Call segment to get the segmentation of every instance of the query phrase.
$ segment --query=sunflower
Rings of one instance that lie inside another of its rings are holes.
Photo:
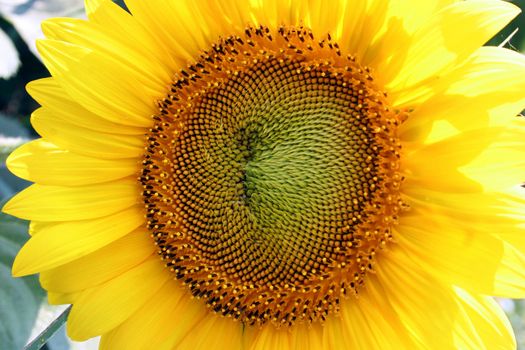
[[[129,13],[108,0],[87,0],[87,20],[60,18],[43,22],[46,38],[36,44],[52,76],[29,83],[27,90],[43,106],[32,114],[32,124],[41,137],[14,150],[7,162],[11,172],[35,183],[5,204],[4,212],[31,221],[29,242],[20,250],[13,267],[14,276],[38,273],[51,304],[73,304],[66,328],[71,339],[82,340],[101,335],[101,349],[511,349],[516,347],[510,324],[491,296],[525,298],[525,246],[522,217],[525,207],[522,187],[525,132],[519,113],[525,105],[525,60],[520,54],[498,47],[481,47],[520,12],[512,3],[493,0],[369,1],[252,1],[126,0]]]

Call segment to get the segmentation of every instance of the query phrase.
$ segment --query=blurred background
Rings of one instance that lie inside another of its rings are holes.
[[[32,129],[29,122],[30,115],[38,106],[25,91],[25,85],[32,80],[45,77],[49,75],[39,58],[35,48],[35,40],[41,37],[40,22],[47,17],[84,17],[83,0],[0,0],[0,205],[29,184],[9,174],[5,166],[5,160],[10,151],[19,145],[37,136]],[[47,305],[44,292],[40,289],[36,276],[19,279],[13,279],[10,272],[13,259],[20,247],[27,238],[27,223],[0,213],[0,349],[20,349],[49,325],[52,320],[59,316],[65,307],[52,307]],[[525,15],[521,14],[500,33],[489,42],[490,45],[501,45],[525,53]],[[509,317],[517,336],[519,350],[525,350],[525,300],[498,300]],[[82,343],[73,342],[68,339],[63,328],[45,345],[44,349],[53,350],[88,350],[97,348],[98,339]],[[525,0],[510,1],[525,10]],[[123,1],[114,1],[120,5],[124,7]]]

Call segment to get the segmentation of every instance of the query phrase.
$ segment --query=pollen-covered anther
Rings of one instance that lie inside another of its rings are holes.
[[[249,324],[273,323],[277,326],[325,320],[329,314],[337,314],[341,300],[357,293],[366,284],[367,274],[374,269],[375,255],[392,241],[391,229],[404,207],[398,192],[403,179],[399,172],[400,144],[395,132],[407,115],[389,109],[386,94],[375,85],[371,69],[360,65],[353,55],[344,54],[330,36],[316,38],[308,28],[284,27],[274,30],[262,27],[248,27],[243,34],[222,39],[201,55],[199,60],[180,72],[174,79],[169,94],[158,104],[159,112],[154,118],[155,124],[147,135],[141,180],[149,230],[168,269],[199,299],[203,299],[211,310]]]

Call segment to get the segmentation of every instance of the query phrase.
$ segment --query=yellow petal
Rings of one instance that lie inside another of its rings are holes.
[[[360,45],[360,41],[364,42],[367,39],[360,40],[362,32],[366,29],[371,33],[374,31],[371,28],[365,28],[365,21],[367,21],[367,7],[370,1],[344,1],[342,5],[344,9],[339,15],[338,26],[337,30],[334,34],[343,52],[347,52],[356,53]],[[324,8],[328,10],[328,6]]]
[[[512,122],[507,123],[507,126],[498,138],[478,156],[471,162],[462,169],[464,173],[482,185],[486,191],[504,192],[522,184],[525,179],[525,140],[523,136],[525,132],[525,118],[516,116]]]
[[[422,268],[412,261],[410,256],[395,246],[390,251],[384,252],[384,256],[378,256],[375,266],[376,274],[376,281],[380,283],[384,291],[381,295],[385,302],[391,305],[405,328],[404,337],[409,336],[416,345],[409,348],[422,349],[455,349],[454,342],[454,326],[459,313],[459,307],[457,303],[457,298],[451,287],[445,285],[432,277]]]
[[[107,2],[112,2],[108,0],[85,0],[84,2],[84,6],[86,11],[86,15],[87,15],[89,19],[97,10],[101,5],[102,3]]]
[[[494,287],[496,272],[503,256],[503,242],[489,235],[465,232],[459,228],[454,229],[449,225],[440,225],[440,221],[427,219],[422,211],[417,217],[404,219],[396,230],[396,239],[409,256],[420,266],[439,279],[446,283],[459,285],[463,288],[484,293],[494,292]]]
[[[468,178],[461,172],[460,167],[466,165],[482,153],[485,148],[497,139],[504,129],[500,128],[486,128],[462,133],[456,136],[447,138],[438,142],[433,143],[421,147],[412,152],[410,149],[406,150],[407,156],[405,157],[403,166],[406,170],[406,178],[405,189],[409,191],[413,188],[420,189],[431,189],[436,191],[449,192],[481,192],[482,186],[477,182]]]
[[[268,325],[254,332],[256,337],[252,336],[253,340],[253,344],[247,348],[253,350],[276,349],[293,349],[316,350],[320,350],[324,349],[323,344],[323,328],[320,323],[310,324],[306,324],[303,323],[294,325],[292,329],[289,329],[285,327],[278,329],[272,325]]]
[[[128,158],[138,158],[144,153],[144,138],[139,136],[108,134],[90,130],[62,120],[54,117],[53,113],[48,110],[43,106],[34,112],[31,117],[31,124],[41,136],[62,148],[90,157],[107,159]]]
[[[463,194],[454,196],[446,194],[426,192],[422,199],[411,198],[407,203],[413,207],[411,214],[402,217],[395,236],[399,244],[415,262],[444,283],[457,285],[467,290],[488,295],[507,297],[523,297],[525,293],[525,246],[523,238],[524,228],[517,225],[523,221],[508,216],[499,208],[506,207],[499,195],[493,198],[487,194],[467,195]],[[477,210],[472,210],[472,203],[476,203]]]
[[[26,87],[27,91],[32,97],[49,111],[53,118],[53,122],[64,122],[82,127],[86,129],[108,133],[131,135],[143,135],[146,129],[139,127],[135,127],[114,123],[95,114],[87,110],[71,98],[62,87],[58,84],[54,78],[44,78],[30,82]]]
[[[470,294],[458,288],[456,290],[462,317],[456,321],[455,332],[455,341],[456,349],[473,349],[496,350],[512,350],[516,349],[516,341],[509,320],[500,307],[491,297],[475,295]]]
[[[428,225],[433,226],[434,222],[438,222],[440,227],[455,230],[459,229],[469,233],[474,227],[477,234],[493,235],[495,234],[512,244],[516,244],[519,249],[525,249],[525,241],[518,237],[522,234],[523,212],[525,208],[525,201],[523,197],[524,190],[519,187],[512,191],[497,193],[484,192],[480,193],[445,193],[421,189],[407,188],[404,199],[412,209],[402,217],[409,223],[417,219],[417,215],[421,215],[426,220],[432,220]],[[476,203],[476,210],[473,210],[472,203]],[[417,223],[411,226],[418,227]]]
[[[211,313],[210,310],[205,310],[205,315],[199,323],[194,325],[194,328],[188,331],[182,342],[178,343],[176,341],[176,346],[182,349],[240,349],[242,346],[243,328],[243,324],[234,320]],[[217,338],[217,334],[221,334],[221,340],[220,345],[218,345]],[[302,348],[306,350],[308,348]]]
[[[394,101],[398,99],[403,90],[410,89],[416,84],[431,78],[438,78],[439,74],[447,69],[459,64],[469,56],[477,49],[484,44],[520,12],[519,8],[510,3],[496,0],[474,0],[470,1],[458,1],[446,7],[436,15],[414,34],[411,41],[412,45],[407,50],[400,72],[394,72],[395,78],[386,85]],[[383,74],[388,74],[388,66],[376,68]]]
[[[425,25],[428,20],[436,13],[444,7],[454,3],[455,0],[428,0],[424,1],[414,0],[408,0],[404,1],[390,1],[389,3],[388,18],[401,18],[403,22],[403,25],[409,34],[413,34],[420,28]]]
[[[351,54],[355,53],[360,60],[365,64],[369,64],[377,54],[378,46],[376,43],[377,38],[386,22],[385,22],[388,11],[389,2],[380,0],[368,0],[367,12],[363,19],[363,23],[361,25],[361,31],[354,36],[349,38],[350,42],[354,42],[349,47]]]
[[[49,186],[34,184],[16,195],[2,208],[4,212],[24,219],[49,222],[54,221],[82,220],[103,217],[120,211],[140,203],[140,196],[141,190],[135,179],[130,179],[96,185],[72,187]]]
[[[341,310],[339,316],[332,316],[327,319],[323,327],[323,349],[382,349],[386,350],[405,349],[417,349],[416,344],[407,334],[403,319],[399,316],[397,312],[385,298],[384,294],[388,291],[382,287],[380,283],[374,275],[370,275],[366,287],[361,290],[357,296],[350,296],[346,299],[341,300]]]
[[[433,16],[445,7],[455,2],[455,0],[435,0],[419,1],[415,0],[399,1],[380,1],[374,1],[377,2],[387,4],[386,17],[383,21],[382,27],[374,30],[375,36],[370,40],[360,40],[362,44],[367,50],[364,63],[378,72],[375,79],[383,85],[387,84],[392,78],[392,74],[397,74],[402,68],[407,57],[408,50],[412,44],[414,34],[432,20]],[[357,33],[349,37],[350,42],[362,37]],[[355,2],[347,2],[351,4],[350,13],[355,6]],[[375,13],[367,17],[376,18]],[[379,15],[384,16],[384,8]],[[369,25],[365,25],[364,30],[368,29]]]
[[[169,49],[169,53],[178,67],[184,67],[187,62],[192,62],[202,50],[207,50],[213,42],[217,40],[221,34],[225,36],[244,29],[245,23],[228,22],[228,19],[236,18],[231,13],[228,15],[221,10],[223,3],[203,2],[197,2],[186,0],[181,0],[176,3],[165,1],[152,1],[128,0],[126,4],[136,20],[154,36],[157,40]],[[220,31],[217,27],[219,22],[225,28],[229,24],[229,32]]]
[[[155,250],[154,243],[145,230],[139,229],[89,254],[53,269],[44,271],[40,275],[40,280],[42,287],[51,292],[64,293],[69,293],[78,292],[88,288],[93,288],[111,279],[116,277],[141,263],[147,258],[151,256]]]
[[[222,11],[226,14],[236,14],[235,19],[232,19],[233,22],[238,23],[248,22],[244,17],[249,17],[253,18],[254,24],[275,28],[281,25],[297,25],[304,21],[309,21],[309,4],[306,2],[282,1],[276,0],[264,0],[251,3],[243,1],[231,1],[225,2]]]
[[[74,304],[67,323],[67,333],[73,340],[86,340],[90,338],[107,332],[119,325],[127,319],[143,305],[150,300],[163,285],[170,279],[171,275],[159,258],[155,256],[101,285],[81,292]]]
[[[503,242],[503,256],[496,273],[493,290],[490,291],[490,295],[511,298],[525,298],[525,255],[524,251],[507,242]],[[522,227],[521,232],[521,236],[525,235],[525,231]]]
[[[53,185],[74,186],[91,184],[111,181],[137,174],[138,168],[138,161],[132,158],[126,159],[116,159],[108,160],[82,156],[60,148],[53,144],[43,139],[38,139],[25,144],[13,151],[5,162],[10,171],[19,177],[34,182],[45,185]]]
[[[259,333],[253,344],[249,349],[252,350],[277,349],[288,349],[292,348],[291,338],[290,333],[282,330],[277,330],[270,326],[262,329]]]
[[[48,298],[48,303],[51,305],[72,304],[73,304],[76,298],[77,296],[78,298],[79,293],[60,293],[48,292],[47,296]]]
[[[304,21],[304,24],[314,32],[320,39],[324,37],[328,34],[334,35],[335,40],[337,37],[338,28],[342,20],[341,13],[344,8],[344,3],[341,1],[332,1],[330,6],[326,6],[326,2],[319,0],[309,0],[305,18],[299,18],[299,21]],[[290,7],[287,7],[288,12],[292,10]],[[292,25],[296,25],[299,23],[289,23]]]
[[[176,71],[180,68],[184,68],[186,62],[175,62],[171,55],[174,54],[174,50],[158,40],[156,33],[148,33],[148,28],[140,25],[135,16],[133,16],[112,1],[106,0],[86,0],[86,8],[88,17],[90,21],[104,28],[111,28],[111,32],[104,33],[119,42],[138,51],[153,62],[160,62],[160,66],[164,66],[172,73]]]
[[[189,334],[194,337],[198,322],[207,316],[211,316],[205,306],[198,300],[192,299],[190,293],[177,281],[168,281],[162,288],[139,309],[122,324],[101,337],[100,349],[118,349],[123,348],[131,350],[136,349],[158,349],[163,342],[174,342],[176,338],[182,339]],[[165,326],[173,323],[173,328]]]
[[[127,40],[120,37],[115,37],[113,31],[104,30],[105,28],[84,20],[72,18],[55,18],[46,20],[42,24],[42,29],[46,37],[54,40],[67,42],[99,53],[110,59],[115,60],[121,65],[125,65],[135,71],[140,78],[142,87],[148,87],[159,92],[159,97],[162,93],[171,82],[171,76],[170,69],[165,66],[159,58],[161,58],[144,49],[143,45],[136,45],[136,41]],[[133,37],[137,30],[128,33],[128,37]],[[114,23],[113,26],[118,27],[121,23]],[[115,11],[124,11],[115,9]]]
[[[385,293],[381,295],[396,311],[407,330],[405,334],[410,335],[417,342],[417,346],[408,348],[421,349],[497,349],[506,350],[515,349],[513,337],[508,322],[502,312],[490,298],[471,295],[459,288],[446,286],[429,276],[424,269],[420,266],[401,250],[395,249],[377,263],[377,277],[385,289]]]
[[[407,105],[416,104],[415,110],[410,113],[410,118],[400,126],[400,136],[405,141],[417,141],[424,138],[424,133],[418,133],[417,129],[430,129],[430,124],[438,120],[445,120],[449,122],[460,131],[475,129],[495,125],[505,126],[525,107],[525,99],[522,92],[525,88],[525,82],[514,77],[525,75],[525,57],[519,53],[501,48],[491,47],[481,47],[462,65],[430,84],[425,84],[413,89],[405,95]],[[492,113],[493,110],[502,105],[508,106],[505,110]]]
[[[291,347],[297,349],[322,350],[326,348],[323,345],[323,326],[320,324],[312,324],[305,323],[301,324],[298,324],[294,330],[295,333],[291,340]]]
[[[27,275],[50,269],[77,259],[105,246],[129,233],[144,223],[143,210],[136,207],[131,208],[103,218],[76,222],[70,221],[49,225],[32,237],[23,247],[18,254],[13,265],[13,274],[17,276]]]
[[[151,86],[140,73],[126,65],[119,64],[114,58],[80,46],[48,39],[37,41],[37,47],[48,69],[56,80],[69,96],[88,110],[115,123],[120,124],[141,127],[148,127],[152,125],[151,115],[157,112],[155,101],[163,97],[165,90],[161,91],[158,86]]]

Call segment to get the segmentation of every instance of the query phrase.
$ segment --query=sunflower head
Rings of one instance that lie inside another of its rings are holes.
[[[329,38],[317,40],[311,31],[304,28],[280,28],[275,31],[262,27],[248,27],[241,36],[229,36],[202,53],[199,61],[176,75],[168,96],[159,103],[160,113],[154,116],[155,123],[149,134],[141,178],[148,219],[148,226],[163,258],[174,275],[188,286],[194,296],[204,299],[213,310],[251,324],[269,321],[290,325],[296,321],[324,319],[330,311],[338,311],[340,299],[348,293],[356,293],[372,263],[376,250],[382,248],[391,237],[391,225],[396,221],[400,206],[399,186],[402,176],[398,173],[400,145],[395,133],[403,115],[390,110],[384,93],[374,84],[369,68],[360,66],[354,56],[341,57],[340,46]]]
[[[523,124],[516,116],[525,105],[525,58],[502,48],[480,47],[518,13],[514,5],[496,0],[404,2],[381,0],[353,1],[234,1],[209,2],[128,0],[128,13],[108,0],[87,1],[88,20],[55,19],[43,23],[47,38],[37,45],[52,76],[29,84],[28,91],[43,105],[31,119],[42,138],[16,149],[7,162],[13,173],[36,183],[6,204],[5,212],[31,220],[31,238],[15,260],[14,274],[41,273],[41,285],[48,290],[50,302],[74,304],[67,326],[70,336],[77,340],[102,335],[101,348],[207,349],[216,346],[235,349],[393,349],[512,348],[515,342],[507,322],[489,295],[518,297],[525,295],[524,251],[521,235],[523,200],[516,168],[522,163]]]

